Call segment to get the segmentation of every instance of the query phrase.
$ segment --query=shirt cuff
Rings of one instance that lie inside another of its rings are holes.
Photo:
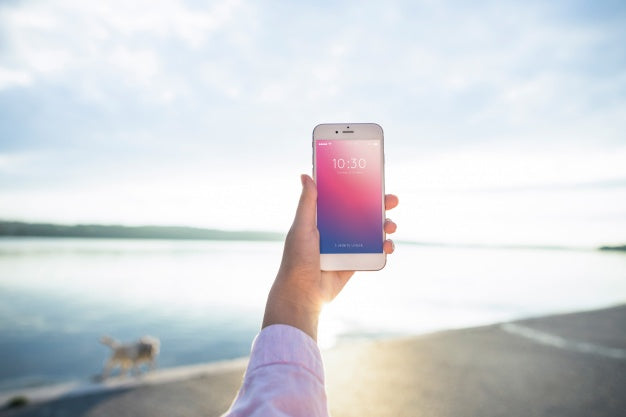
[[[258,368],[274,364],[294,364],[302,367],[312,374],[323,384],[324,380],[323,364],[319,348],[316,343],[309,335],[298,329],[289,325],[275,324],[265,328],[258,334],[253,343],[250,359],[246,373],[251,373]]]

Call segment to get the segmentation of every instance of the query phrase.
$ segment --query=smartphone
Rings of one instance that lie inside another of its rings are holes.
[[[377,123],[344,123],[340,124],[320,124],[313,129],[313,173],[317,186],[318,195],[317,204],[317,222],[320,238],[321,269],[329,271],[338,270],[380,270],[386,265],[386,255],[383,250],[384,234],[384,151],[383,130]]]

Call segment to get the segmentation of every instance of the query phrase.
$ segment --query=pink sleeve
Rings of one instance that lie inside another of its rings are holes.
[[[318,346],[312,338],[297,328],[285,325],[271,325],[262,330],[254,341],[250,359],[243,383],[230,409],[223,417],[264,416],[323,416],[328,417],[327,403],[324,382],[323,364]]]

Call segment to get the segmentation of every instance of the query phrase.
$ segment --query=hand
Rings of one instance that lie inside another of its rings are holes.
[[[319,315],[324,304],[333,300],[353,275],[355,271],[320,271],[319,233],[316,224],[316,213],[317,191],[313,179],[307,175],[302,175],[301,179],[303,188],[295,218],[286,238],[281,266],[268,297],[262,328],[275,324],[286,324],[299,328],[316,340]],[[385,209],[390,210],[398,205],[398,198],[394,195],[385,195]],[[384,224],[385,233],[390,234],[396,232],[396,224],[387,218]],[[392,240],[386,240],[383,245],[384,252],[390,255],[394,248]]]

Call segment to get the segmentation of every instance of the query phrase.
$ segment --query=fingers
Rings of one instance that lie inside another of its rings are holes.
[[[385,233],[389,234],[393,233],[397,230],[397,226],[392,220],[388,219],[386,219],[384,223],[384,229]]]
[[[386,210],[390,210],[394,208],[399,204],[399,200],[397,196],[393,194],[389,194],[385,195],[385,208]]]
[[[399,204],[399,200],[397,196],[392,194],[386,194],[385,197],[385,209],[390,210],[394,208]],[[385,233],[390,234],[394,233],[397,229],[397,225],[391,220],[387,218],[384,223],[384,229]],[[388,239],[384,241],[383,245],[383,249],[386,254],[390,254],[394,252],[395,246],[393,241]]]
[[[383,249],[386,254],[391,254],[394,252],[395,246],[392,240],[385,240],[383,244]]]
[[[317,193],[316,186],[313,180],[310,176],[304,174],[301,175],[302,191],[293,225],[300,225],[316,227],[315,223],[316,221],[316,207]]]

